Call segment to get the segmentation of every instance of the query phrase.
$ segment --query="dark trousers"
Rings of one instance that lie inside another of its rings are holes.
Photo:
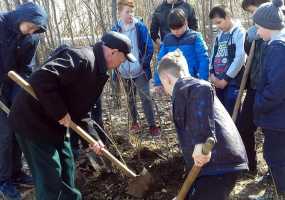
[[[100,96],[92,108],[91,111],[91,118],[103,128],[102,111],[101,98]],[[83,140],[81,140],[80,136],[70,129],[71,137],[71,142],[72,150],[79,150],[79,143],[80,139],[84,148],[88,148],[88,143]],[[105,135],[97,126],[94,127],[102,141],[105,143],[107,142],[107,139]],[[80,124],[84,130],[85,129],[88,132],[87,124],[85,122]]]
[[[234,187],[237,180],[238,174],[239,173],[227,173],[223,175],[207,176],[202,176],[197,179],[194,184],[194,185],[190,191],[188,197],[189,200],[227,200],[229,199],[229,195]]]
[[[239,131],[243,141],[247,153],[249,164],[249,170],[253,172],[257,170],[256,150],[255,147],[255,132],[257,128],[254,122],[253,106],[255,98],[255,92],[257,91],[248,88],[247,93],[240,114],[238,117],[237,122],[237,127]]]
[[[216,88],[216,94],[219,99],[226,109],[231,116],[233,113],[234,108],[236,100],[238,95],[239,89],[239,87],[235,85],[229,85],[225,87],[227,88],[221,89]]]
[[[61,144],[57,145],[44,143],[39,141],[32,141],[21,135],[17,134],[16,136],[20,146],[27,160],[29,166],[35,183],[36,191],[36,200],[80,200],[81,196],[80,192],[75,188],[75,166],[70,144],[69,138],[67,136]]]
[[[263,129],[265,139],[264,142],[264,158],[266,161],[271,171],[271,173],[273,177],[277,187],[278,193],[285,193],[285,131],[281,132],[282,131],[276,131],[267,129]]]
[[[15,135],[10,129],[8,125],[7,118],[7,114],[0,110],[0,183],[2,182],[11,181],[12,178],[16,178],[17,176],[21,174],[22,165],[21,160],[22,153],[16,140]]]

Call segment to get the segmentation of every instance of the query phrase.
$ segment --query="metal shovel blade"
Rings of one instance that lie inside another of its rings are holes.
[[[128,183],[127,191],[126,193],[132,196],[139,198],[143,198],[146,193],[149,189],[150,187],[153,183],[153,178],[146,168],[143,168],[143,170],[140,175],[136,176],[135,178],[131,178]]]

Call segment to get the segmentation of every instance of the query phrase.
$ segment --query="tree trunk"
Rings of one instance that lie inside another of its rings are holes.
[[[51,0],[52,7],[53,11],[54,21],[57,33],[58,43],[60,46],[62,42],[61,40],[61,36],[58,23],[57,14],[55,5],[55,1],[53,0]]]
[[[12,10],[11,5],[10,5],[8,0],[4,0],[6,5],[7,10],[10,11]]]
[[[100,0],[94,0],[96,8],[99,14],[99,19],[102,30],[102,31],[104,34],[107,30],[106,25],[105,27],[103,12],[102,12],[103,10],[102,5],[102,1]]]
[[[17,6],[21,4],[21,1],[19,0],[14,0],[15,7],[16,6]]]
[[[72,24],[70,16],[68,7],[67,0],[64,0],[64,4],[66,13],[67,20],[68,22],[68,26],[69,32],[71,36],[72,45],[75,46],[74,36],[73,33],[72,28]]]
[[[94,25],[91,11],[90,10],[91,8],[90,3],[91,5],[91,0],[89,0],[88,4],[89,2],[89,8],[87,8],[88,15],[89,21],[88,19],[89,23],[90,31],[92,38],[92,43],[95,44],[96,40],[95,40]]]
[[[48,22],[48,32],[50,36],[51,48],[55,48],[56,45],[55,44],[53,33],[53,27],[50,19]],[[45,0],[44,1],[43,0],[44,6],[48,14],[48,18],[51,19],[49,0]]]
[[[117,0],[112,0],[112,23],[115,24],[117,23]]]

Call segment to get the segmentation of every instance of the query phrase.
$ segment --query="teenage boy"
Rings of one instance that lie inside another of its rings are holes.
[[[73,48],[64,48],[47,61],[40,69],[33,73],[29,81],[37,96],[40,101],[35,100],[31,95],[22,90],[15,99],[9,117],[9,122],[16,134],[17,139],[30,167],[35,183],[37,200],[55,200],[60,199],[77,200],[81,199],[81,194],[75,187],[75,167],[69,139],[68,129],[71,119],[78,124],[86,115],[99,97],[108,78],[107,70],[116,68],[127,59],[135,63],[134,55],[130,54],[131,48],[131,43],[129,39],[120,33],[114,32],[109,32],[104,35],[101,41],[92,46],[77,49]]]
[[[168,53],[159,63],[158,72],[165,91],[172,96],[173,112],[173,118],[184,159],[188,168],[194,164],[203,168],[200,175],[189,192],[189,199],[194,200],[227,200],[231,191],[235,185],[238,172],[248,169],[246,152],[240,136],[236,127],[230,116],[216,96],[214,90],[209,82],[191,77],[188,70],[187,62],[180,50]],[[210,155],[202,155],[202,144],[206,141],[208,137],[212,137],[216,139],[216,144]]]
[[[206,44],[203,39],[201,33],[192,30],[188,28],[187,18],[185,13],[183,9],[177,8],[178,9],[173,9],[170,13],[168,17],[168,25],[172,33],[167,34],[165,37],[158,56],[158,62],[165,55],[169,52],[175,51],[176,49],[180,49],[183,53],[186,58],[189,69],[189,72],[192,77],[208,80],[209,72],[209,59]],[[160,87],[161,83],[156,69],[154,76],[154,85]]]
[[[118,0],[118,6],[119,20],[117,24],[113,27],[113,30],[121,33],[127,36],[132,42],[132,52],[137,59],[137,62],[131,63],[128,61],[124,62],[118,69],[120,76],[123,78],[124,86],[128,96],[128,100],[129,108],[132,120],[131,131],[136,133],[139,132],[140,128],[137,117],[138,115],[136,104],[136,93],[138,92],[142,102],[142,107],[148,123],[149,131],[150,135],[155,136],[155,137],[160,135],[160,129],[156,125],[154,114],[153,103],[150,94],[149,80],[151,79],[152,75],[151,71],[150,64],[154,51],[152,41],[147,28],[143,23],[143,22],[137,19],[133,16],[133,12],[134,4],[133,0]]]
[[[244,45],[247,55],[249,55],[250,49],[253,41],[255,41],[255,48],[253,57],[252,62],[250,68],[250,72],[247,83],[246,94],[240,114],[237,120],[237,126],[243,140],[247,152],[249,163],[249,175],[253,176],[257,175],[258,170],[257,169],[257,162],[255,145],[255,134],[257,127],[254,123],[253,116],[253,107],[256,90],[257,86],[260,81],[262,69],[262,63],[261,65],[262,56],[265,50],[266,44],[257,34],[257,29],[255,25],[252,25],[248,30],[246,34],[245,45]],[[242,4],[242,8],[249,13],[253,14],[260,5],[264,3],[268,2],[268,0],[243,0]]]
[[[253,20],[257,27],[258,28],[257,33],[263,40],[268,42],[268,46],[265,53],[262,64],[262,77],[256,91],[254,107],[256,125],[263,129],[264,137],[264,157],[272,174],[278,194],[278,199],[285,199],[285,125],[284,121],[285,117],[285,86],[282,82],[285,78],[285,31],[284,16],[281,8],[284,3],[282,0],[273,0],[272,3],[266,3],[261,5],[256,11],[253,16]]]
[[[18,90],[17,86],[7,78],[7,72],[12,69],[24,76],[29,75],[31,69],[29,67],[35,54],[39,38],[38,33],[42,33],[46,31],[47,27],[47,15],[43,8],[31,2],[17,6],[16,10],[9,12],[4,12],[0,13],[0,99],[9,109]],[[31,177],[25,174],[22,170],[22,153],[16,141],[15,136],[8,125],[6,113],[0,109],[0,198],[16,200],[21,200],[20,194],[16,189],[15,184],[21,184],[33,186],[33,181]]]
[[[244,49],[244,44],[246,32],[242,27],[240,23],[237,22],[233,19],[229,10],[223,6],[215,6],[210,12],[209,16],[213,23],[215,25],[220,29],[220,33],[217,36],[214,43],[211,59],[210,72],[210,78],[211,82],[215,85],[217,95],[220,100],[230,115],[232,114],[239,89],[242,75],[242,69],[245,62],[246,55]]]
[[[198,28],[198,21],[195,12],[194,8],[187,2],[183,0],[163,0],[163,1],[155,10],[152,16],[150,31],[152,40],[154,41],[157,48],[159,50],[161,44],[164,39],[165,35],[169,33],[170,31],[167,20],[168,16],[172,9],[178,8],[183,9],[186,15],[189,28],[193,30],[197,30]]]

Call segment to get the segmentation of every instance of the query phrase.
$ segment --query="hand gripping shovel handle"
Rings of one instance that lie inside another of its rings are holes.
[[[184,200],[186,197],[192,185],[196,179],[199,174],[201,167],[194,165],[191,170],[188,174],[186,179],[183,184],[176,198],[176,200]],[[202,152],[204,155],[208,155],[211,151],[214,146],[215,142],[214,138],[210,137],[209,137],[206,142],[207,143],[204,143],[202,148]]]
[[[102,150],[103,155],[108,159],[120,169],[125,172],[126,175],[132,178],[136,177],[138,176],[125,165],[122,163],[107,150],[104,147]],[[10,78],[23,88],[23,89],[36,99],[38,100],[34,91],[30,84],[26,81],[14,71],[10,71],[8,74],[9,78]],[[70,127],[72,129],[85,140],[90,144],[96,144],[97,142],[96,140],[92,138],[89,134],[76,124],[72,121],[71,120]]]

